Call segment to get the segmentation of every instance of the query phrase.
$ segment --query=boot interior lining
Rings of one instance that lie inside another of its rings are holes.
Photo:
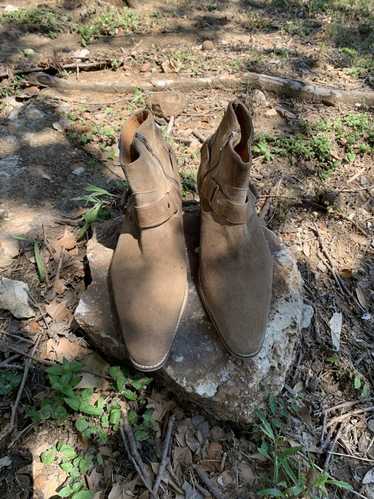
[[[244,162],[249,162],[251,158],[249,149],[250,147],[250,142],[252,134],[252,129],[249,116],[247,111],[241,103],[234,103],[233,108],[237,118],[240,128],[241,137],[240,142],[236,145],[234,149]]]
[[[134,137],[137,130],[142,123],[146,120],[148,116],[148,112],[144,111],[138,113],[129,119],[125,124],[122,129],[119,142],[120,155],[120,159],[121,163],[129,163],[137,160],[138,154],[133,144]]]

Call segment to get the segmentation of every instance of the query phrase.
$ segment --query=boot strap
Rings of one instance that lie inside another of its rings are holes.
[[[209,178],[203,183],[202,190],[202,194],[208,202],[210,207],[214,214],[232,224],[238,225],[247,223],[251,211],[250,194],[249,189],[245,202],[236,202],[228,197],[223,191],[221,187],[213,178]]]
[[[172,216],[178,212],[180,205],[180,198],[177,190],[173,188],[160,199],[142,206],[135,206],[136,214],[139,227],[143,229],[158,226],[169,220]]]

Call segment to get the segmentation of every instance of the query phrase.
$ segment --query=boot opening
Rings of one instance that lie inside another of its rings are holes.
[[[234,150],[240,157],[246,163],[250,161],[251,157],[250,148],[253,135],[253,127],[251,118],[249,113],[246,107],[239,101],[233,103],[233,109],[236,115],[240,128],[241,137],[240,141],[236,146]]]
[[[122,128],[119,141],[120,160],[121,164],[130,163],[136,160],[139,155],[136,149],[133,145],[133,142],[135,134],[140,125],[148,118],[148,111],[141,111],[134,115],[126,122]]]

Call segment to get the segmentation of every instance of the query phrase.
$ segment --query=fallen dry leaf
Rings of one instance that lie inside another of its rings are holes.
[[[90,388],[94,389],[99,387],[101,385],[102,379],[90,373],[83,373],[80,381],[76,387],[74,388],[77,389],[85,389]]]
[[[73,233],[66,227],[65,226],[64,234],[52,244],[55,250],[59,255],[61,248],[67,250],[67,251],[71,250],[76,247],[77,242],[75,237]]]
[[[356,287],[356,295],[359,302],[361,306],[365,309],[369,308],[368,307],[366,296],[364,291],[360,286]]]
[[[81,360],[82,365],[94,373],[100,376],[106,375],[110,366],[110,364],[101,357],[97,352],[91,352]]]
[[[56,294],[60,295],[64,293],[65,289],[65,283],[64,279],[60,279],[62,278],[54,280],[53,289],[54,290]]]
[[[46,343],[46,352],[45,357],[50,360],[54,360],[60,362],[66,359],[70,361],[82,358],[82,357],[88,353],[88,349],[76,342],[73,342],[66,338],[62,337],[57,339],[49,339]]]
[[[98,490],[103,479],[103,474],[96,471],[96,468],[94,468],[89,475],[86,476],[89,489],[93,491],[98,491]]]
[[[239,477],[242,482],[252,484],[255,480],[255,475],[252,469],[247,463],[244,462],[240,462],[238,467],[239,473]]]
[[[54,320],[58,322],[60,321],[69,322],[71,321],[73,317],[71,312],[70,311],[66,306],[64,302],[58,302],[54,299],[50,304],[46,305],[46,310],[49,316]]]
[[[217,479],[217,483],[224,488],[233,483],[234,483],[234,479],[231,472],[229,470],[225,470],[224,472],[219,475]]]
[[[187,447],[175,447],[173,450],[173,462],[174,466],[181,465],[192,465],[192,455],[191,450]]]

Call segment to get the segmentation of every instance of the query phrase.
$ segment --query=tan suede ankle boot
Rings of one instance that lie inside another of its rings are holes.
[[[120,138],[120,160],[130,187],[131,193],[126,209],[124,222],[110,268],[110,283],[119,322],[130,358],[136,368],[143,371],[153,371],[159,369],[166,362],[183,311],[187,296],[187,270],[182,218],[182,203],[175,156],[156,125],[152,114],[144,111],[136,114],[124,125]]]
[[[201,206],[201,226],[199,288],[203,302],[225,345],[230,352],[240,357],[250,357],[256,355],[262,347],[271,298],[272,284],[272,257],[264,235],[264,231],[255,209],[255,189],[250,183],[251,147],[253,136],[253,127],[250,115],[246,107],[239,100],[230,103],[216,133],[202,146],[198,183]]]

